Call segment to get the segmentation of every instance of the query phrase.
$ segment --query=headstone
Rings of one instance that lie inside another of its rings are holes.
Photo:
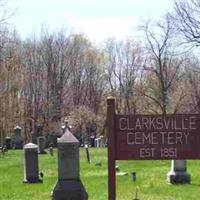
[[[136,172],[132,172],[132,179],[135,183],[136,179]]]
[[[36,137],[39,137],[43,135],[43,127],[41,125],[37,125],[36,128]]]
[[[37,138],[38,149],[38,153],[41,154],[46,154],[45,149],[46,144],[46,140],[44,136],[41,136]]]
[[[59,139],[58,140],[58,180],[53,191],[52,198],[54,200],[87,200],[88,198],[87,192],[86,192],[84,187],[80,179],[79,155],[79,142],[72,134],[69,130],[66,130],[66,131],[63,136]]]
[[[24,166],[24,183],[40,183],[43,181],[40,179],[39,178],[38,159],[38,147],[37,145],[32,143],[29,143],[24,146],[25,159]]]
[[[105,137],[101,136],[99,138],[99,147],[102,147],[100,148],[104,147],[104,138]]]
[[[90,162],[90,157],[89,148],[87,144],[85,146],[86,152],[87,162],[90,163],[91,161]]]
[[[53,143],[54,144],[53,135],[48,133],[46,136],[46,147],[50,147]],[[53,146],[54,146],[55,145],[53,145]]]
[[[63,135],[66,129],[66,127],[63,123],[61,126],[62,131]]]
[[[0,151],[3,156],[5,155],[5,153],[7,150],[5,145],[4,144],[1,148],[0,146]]]
[[[91,147],[95,147],[95,136],[91,136],[90,139],[90,143]]]
[[[22,138],[21,133],[22,128],[20,126],[16,126],[14,129],[14,135],[12,139],[12,143],[11,141],[12,145],[12,148],[15,149],[22,149],[23,147],[23,142]]]
[[[101,138],[96,138],[95,141],[95,147],[98,148],[99,148],[99,139]]]
[[[102,141],[101,137],[98,138],[99,142],[99,146],[101,149],[102,145]]]
[[[170,183],[175,184],[186,184],[191,182],[191,178],[190,174],[187,173],[187,165],[186,160],[172,160],[171,163],[171,170],[167,175],[167,179]]]
[[[53,144],[51,144],[49,148],[49,152],[52,157],[54,153],[53,150]]]
[[[10,137],[6,137],[5,140],[6,147],[7,149],[11,149],[11,138]]]

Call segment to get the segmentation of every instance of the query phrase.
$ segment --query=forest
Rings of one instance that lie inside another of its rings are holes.
[[[172,12],[165,13],[158,21],[149,20],[139,25],[138,30],[142,35],[141,40],[131,37],[120,41],[114,38],[109,38],[100,45],[93,44],[84,34],[70,33],[70,30],[61,29],[54,32],[49,31],[47,26],[41,27],[41,35],[33,35],[26,39],[21,39],[16,30],[9,25],[9,19],[15,15],[12,11],[0,10],[0,133],[1,143],[6,136],[11,136],[16,125],[22,126],[24,141],[30,141],[31,134],[36,132],[38,126],[42,127],[44,134],[50,133],[55,135],[59,130],[63,122],[67,120],[72,126],[73,132],[78,135],[87,136],[92,134],[105,136],[106,102],[107,97],[112,96],[116,98],[116,113],[135,114],[157,114],[200,113],[200,61],[198,55],[198,50],[200,43],[200,0],[183,1],[175,0]],[[0,0],[1,7],[7,7],[3,0]]]

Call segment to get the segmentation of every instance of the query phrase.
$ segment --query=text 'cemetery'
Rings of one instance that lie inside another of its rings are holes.
[[[162,159],[193,158],[200,157],[200,152],[197,151],[198,147],[198,143],[200,140],[200,136],[198,132],[199,124],[199,119],[198,115],[169,115],[165,116],[135,115],[116,115],[117,147],[117,159]]]

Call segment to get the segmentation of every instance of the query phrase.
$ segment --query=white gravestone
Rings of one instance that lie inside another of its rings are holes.
[[[169,173],[167,175],[167,179],[170,183],[175,184],[186,184],[191,182],[191,178],[190,174],[187,173],[187,164],[186,160],[172,160],[171,163],[171,169]]]

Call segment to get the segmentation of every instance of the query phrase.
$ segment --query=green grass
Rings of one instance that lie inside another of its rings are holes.
[[[140,200],[196,200],[200,199],[200,161],[188,161],[188,170],[192,177],[192,181],[190,185],[171,185],[166,182],[166,175],[170,168],[170,161],[121,161],[116,163],[120,167],[121,171],[125,171],[129,173],[128,176],[117,177],[117,200],[132,200],[137,187]],[[50,194],[57,180],[57,157],[55,152],[54,158],[47,154],[45,155],[39,155],[39,161],[40,169],[44,174],[44,182],[41,184],[23,184],[23,167],[24,155],[22,150],[10,150],[4,157],[0,156],[0,200],[50,200]],[[107,153],[106,149],[90,149],[92,163],[88,164],[86,161],[85,150],[81,148],[80,152],[81,162],[81,179],[89,195],[89,200],[107,200]],[[137,174],[137,181],[133,182],[130,175],[134,170]],[[95,166],[95,162],[101,162],[103,166],[99,167]]]

